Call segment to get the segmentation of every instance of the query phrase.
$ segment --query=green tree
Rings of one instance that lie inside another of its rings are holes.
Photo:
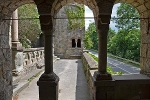
[[[98,50],[98,34],[96,30],[95,23],[91,23],[88,28],[86,32],[86,34],[84,38],[85,47],[88,49],[91,49]],[[110,28],[108,34],[108,38],[107,36],[108,40],[107,38],[108,42],[109,42],[112,37],[116,34],[115,31]]]
[[[108,52],[109,52],[115,55],[125,58],[132,60],[137,61],[139,62],[140,48],[140,30],[138,29],[134,29],[130,31],[122,30],[121,30],[114,36],[113,36],[108,44]]]
[[[18,8],[18,18],[20,19],[24,19],[26,20],[20,20],[18,21],[19,27],[19,40],[25,48],[27,48],[31,47],[32,44],[35,43],[38,38],[39,38],[39,34],[41,34],[40,23],[38,19],[26,19],[28,18],[38,18],[38,16],[39,16],[35,5],[31,4],[27,4],[25,5],[24,5]]]
[[[91,49],[98,50],[98,35],[96,31],[95,23],[94,22],[90,24],[86,32],[84,39],[85,46],[87,49]]]
[[[135,19],[135,18],[139,18],[139,14],[137,10],[137,9],[130,5],[125,3],[120,3],[122,4],[118,7],[117,14],[117,18],[120,18],[118,19],[114,19],[112,20],[116,23],[116,27],[119,29],[131,30],[137,28],[139,28],[140,24],[139,26],[139,19]]]
[[[139,62],[140,56],[140,32],[139,27],[140,23],[138,19],[135,19],[139,17],[138,11],[132,6],[128,4],[122,3],[118,8],[117,13],[117,17],[120,19],[113,19],[113,20],[116,24],[117,29],[118,27],[118,33],[112,37],[108,43],[108,52],[109,52],[115,55],[132,60],[137,61]]]
[[[107,44],[109,42],[112,37],[116,34],[116,32],[110,28],[109,29],[107,39]]]

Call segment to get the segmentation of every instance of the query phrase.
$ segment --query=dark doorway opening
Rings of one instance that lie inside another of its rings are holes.
[[[76,46],[75,39],[72,39],[72,48],[75,48]]]
[[[77,47],[81,48],[81,39],[78,39],[77,42]]]

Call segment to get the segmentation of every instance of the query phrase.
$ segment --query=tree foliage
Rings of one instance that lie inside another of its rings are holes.
[[[139,62],[140,58],[140,35],[139,24],[140,24],[139,20],[135,19],[133,19],[139,17],[138,11],[135,8],[128,4],[122,3],[118,8],[117,13],[117,17],[121,18],[119,19],[114,20],[115,24],[116,22],[116,26],[118,29],[118,33],[112,37],[108,43],[108,52],[109,52],[115,55],[132,60]]]
[[[86,32],[84,40],[85,46],[87,49],[91,49],[98,50],[98,35],[96,31],[95,23],[91,23],[88,28]]]
[[[19,31],[18,29],[19,35],[19,40],[25,48],[27,48],[31,47],[32,43],[33,45],[39,37],[39,34],[41,34],[40,23],[38,19],[26,19],[27,18],[38,18],[38,16],[39,16],[35,5],[31,4],[27,4],[25,5],[24,5],[18,8],[18,18],[20,19],[24,19],[26,20],[20,20],[18,21],[19,27]]]
[[[136,61],[139,61],[140,44],[140,30],[138,29],[133,29],[135,30],[128,31],[124,30],[120,30],[115,36],[113,36],[108,44],[108,52],[109,52],[115,55],[125,58]]]
[[[72,6],[66,6],[65,9],[68,19],[68,28],[74,30],[78,28],[82,29],[85,25],[85,20],[83,19],[85,10],[84,7],[84,5],[75,4],[75,8],[74,6],[70,7]]]
[[[118,18],[120,19],[116,19],[112,20],[116,23],[116,27],[119,29],[123,29],[130,30],[137,28],[139,28],[139,24],[140,26],[139,21],[140,20],[134,18],[139,18],[139,14],[137,10],[138,9],[136,9],[132,6],[128,4],[124,3],[120,3],[122,4],[118,7],[117,14],[117,18]]]
[[[114,55],[139,62],[140,58],[140,33],[139,24],[140,24],[139,20],[135,19],[131,19],[129,18],[134,18],[139,17],[137,10],[130,5],[126,4],[122,3],[124,4],[121,4],[117,11],[117,17],[122,18],[126,18],[124,19],[117,19],[113,21],[116,23],[116,27],[118,28],[118,32],[116,32],[110,28],[108,33],[107,40],[108,52],[113,54]],[[91,23],[88,28],[86,32],[86,34],[84,40],[85,45],[87,49],[93,49],[98,50],[98,35],[96,31],[95,24],[96,23]]]

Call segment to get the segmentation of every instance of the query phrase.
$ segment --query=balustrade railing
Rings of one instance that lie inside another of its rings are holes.
[[[22,75],[30,73],[32,70],[42,68],[44,65],[44,49],[43,47],[41,48],[31,48],[25,49],[22,51],[15,51],[14,55],[15,54],[14,60],[13,58],[14,61],[13,66],[14,64],[13,70],[13,74],[16,75]]]

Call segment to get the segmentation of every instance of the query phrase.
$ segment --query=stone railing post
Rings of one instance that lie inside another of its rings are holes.
[[[58,86],[59,78],[53,71],[53,29],[52,16],[48,15],[41,15],[40,18],[41,28],[43,32],[44,38],[44,44],[45,48],[44,46],[45,58],[45,71],[41,76],[38,82],[37,81],[37,85],[39,86],[39,99],[42,100],[58,100]]]

